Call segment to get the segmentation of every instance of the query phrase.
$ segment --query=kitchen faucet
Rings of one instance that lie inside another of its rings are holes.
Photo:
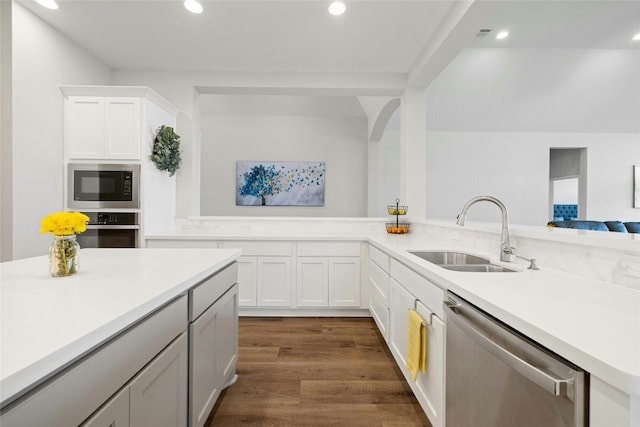
[[[502,225],[500,259],[502,261],[512,261],[513,257],[513,246],[511,248],[508,225],[508,213],[504,204],[499,200],[491,196],[478,196],[469,200],[464,206],[461,212],[457,217],[457,225],[464,226],[468,209],[477,202],[484,201],[490,202],[496,205],[500,208],[502,215]]]

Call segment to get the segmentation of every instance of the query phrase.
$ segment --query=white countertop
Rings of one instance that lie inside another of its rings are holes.
[[[170,232],[150,237],[159,239],[230,240],[284,240],[295,241],[318,240],[356,240],[369,241],[446,290],[450,290],[597,377],[630,395],[640,396],[640,291],[593,278],[552,269],[544,265],[537,271],[526,270],[528,263],[519,260],[508,265],[521,271],[517,273],[480,273],[456,272],[443,269],[408,253],[407,250],[462,250],[456,241],[427,239],[415,234],[399,235],[378,234],[365,237],[305,234],[297,236],[293,231],[271,235],[267,233],[247,235],[221,233],[217,230],[196,229]],[[639,245],[636,239],[616,239],[612,242],[622,241],[625,252],[637,257]],[[496,264],[504,264],[499,261],[496,244],[495,254],[466,249],[462,251],[488,257]],[[573,233],[555,233],[556,229],[543,232],[559,239],[586,237]],[[596,234],[591,238],[608,247],[608,240]],[[538,238],[541,232],[536,229],[531,234]],[[633,269],[640,270],[636,264]]]
[[[508,263],[510,267],[518,269],[518,273],[480,273],[458,272],[443,269],[406,252],[408,250],[456,250],[452,243],[414,239],[410,234],[405,236],[390,236],[368,239],[374,244],[443,288],[450,290],[511,326],[530,338],[579,366],[586,371],[630,395],[640,396],[640,291],[589,278],[546,268],[536,271],[526,269],[528,263],[521,261]],[[464,250],[468,252],[490,257],[492,263],[506,265],[500,262],[497,255]]]
[[[3,401],[22,383],[29,381],[24,372],[37,376],[49,375],[52,367],[71,363],[67,349],[81,355],[137,318],[188,289],[192,284],[229,262],[240,253],[236,250],[211,249],[185,250],[172,249],[132,250],[96,250],[82,249],[80,271],[75,277],[54,279],[49,277],[47,259],[42,257],[1,264],[2,330],[1,392]],[[522,271],[515,273],[464,273],[445,270],[409,254],[405,250],[430,250],[457,249],[455,242],[429,240],[409,234],[361,238],[350,236],[348,240],[368,240],[443,288],[452,291],[602,380],[630,395],[640,396],[640,292],[634,289],[541,266],[539,271],[526,270],[527,262],[518,261],[509,265]],[[212,235],[194,233],[167,233],[174,238],[212,239]],[[286,240],[336,240],[331,236],[302,238],[287,235]],[[498,265],[497,254],[464,250],[488,257]],[[248,240],[274,240],[273,236],[253,236]],[[105,313],[104,306],[114,307],[111,314]],[[188,261],[177,262],[177,256],[183,257]],[[64,314],[60,320],[52,320],[60,314]]]
[[[79,256],[79,273],[69,277],[53,278],[48,273],[48,256],[24,259],[0,264],[0,403],[2,407],[22,393],[48,378],[145,316],[185,292],[191,287],[236,259],[240,254],[240,250],[230,249],[81,249]]]

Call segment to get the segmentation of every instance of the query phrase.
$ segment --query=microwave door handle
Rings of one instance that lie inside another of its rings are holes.
[[[559,378],[532,365],[496,343],[480,331],[475,328],[461,316],[456,313],[446,302],[444,306],[449,315],[447,319],[452,321],[486,350],[504,363],[518,372],[554,396],[563,396],[567,395],[568,388],[573,387],[574,378],[565,379]],[[459,305],[456,309],[460,309]]]

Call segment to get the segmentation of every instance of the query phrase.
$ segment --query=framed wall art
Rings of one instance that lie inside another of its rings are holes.
[[[326,166],[324,161],[315,162],[281,161],[277,162],[265,161],[236,161],[236,206],[324,206]]]

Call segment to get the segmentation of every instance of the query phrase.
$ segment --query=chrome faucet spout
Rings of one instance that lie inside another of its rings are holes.
[[[469,200],[464,206],[457,218],[456,224],[460,226],[464,226],[469,208],[476,203],[482,201],[486,201],[495,204],[500,208],[502,217],[501,246],[500,255],[500,261],[511,261],[513,257],[513,247],[511,247],[508,224],[508,212],[506,206],[501,201],[494,197],[490,196],[478,196]]]

